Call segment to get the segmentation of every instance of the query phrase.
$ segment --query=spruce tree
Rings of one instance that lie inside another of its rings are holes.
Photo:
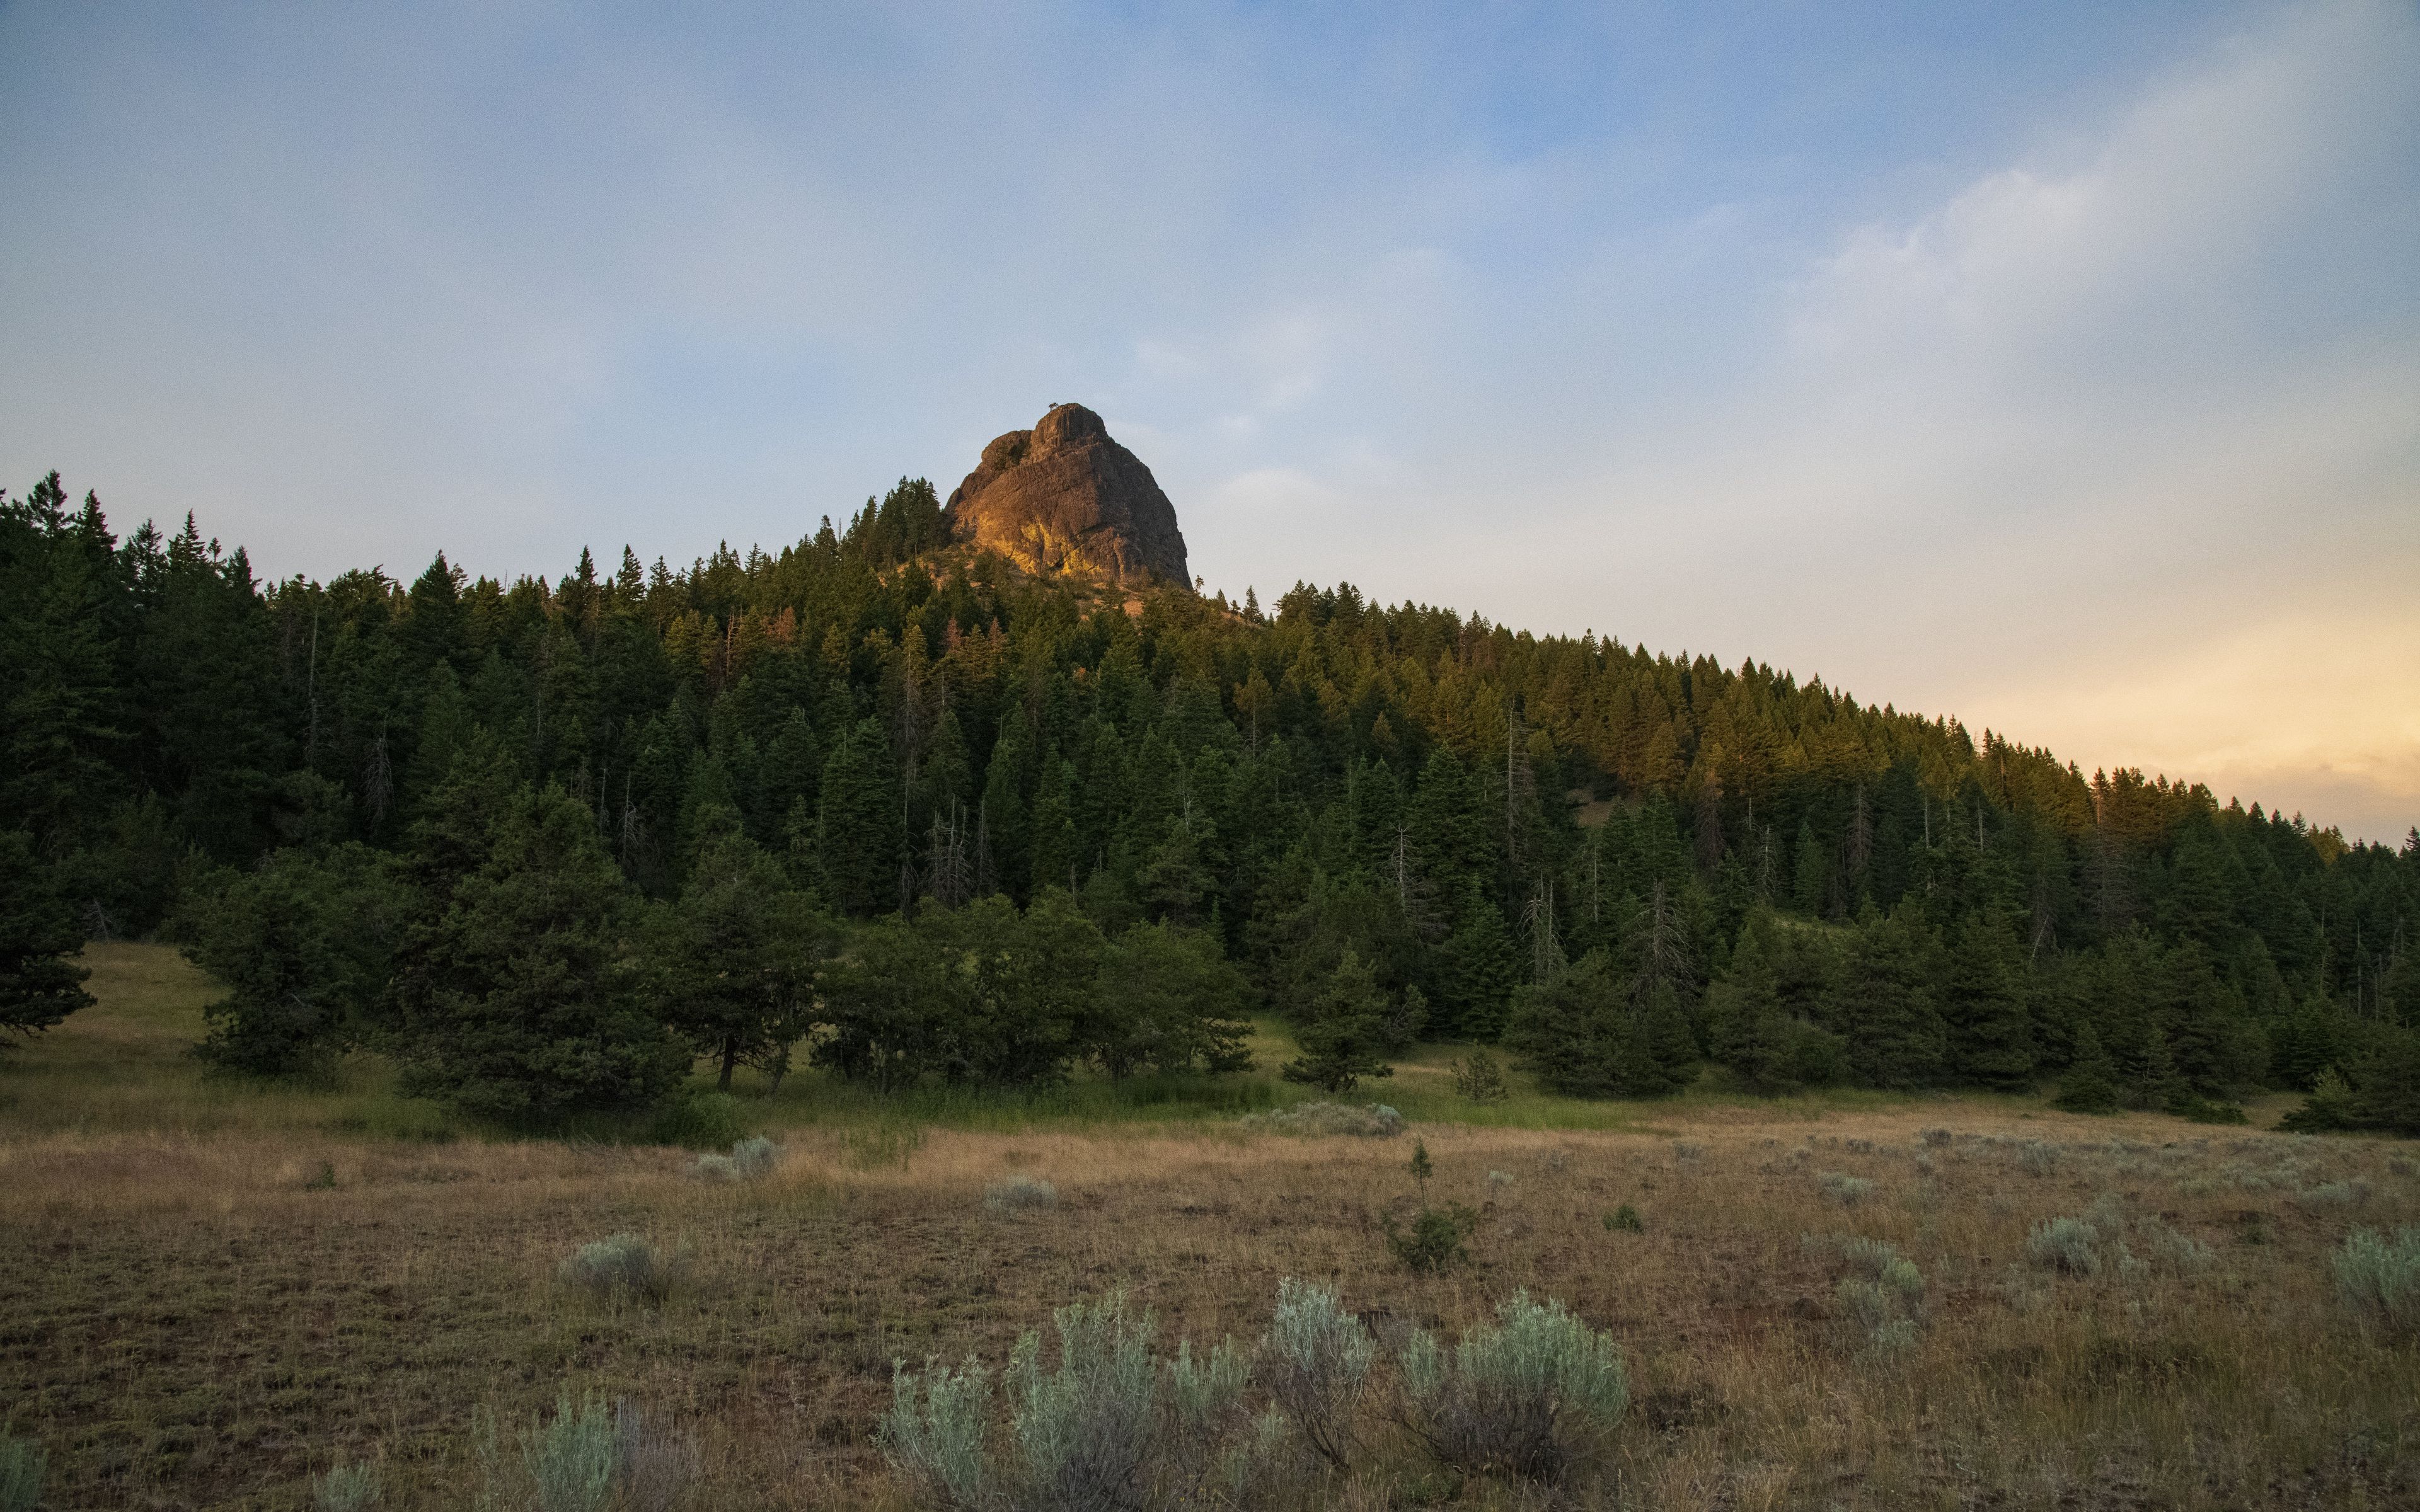
[[[669,1092],[688,1066],[688,1052],[645,1007],[630,968],[628,932],[634,901],[597,836],[591,814],[557,787],[520,790],[494,825],[489,857],[444,896],[426,899],[423,917],[404,933],[397,971],[405,1090],[482,1116],[518,1123],[544,1123],[581,1110],[644,1106]]]
[[[840,912],[861,918],[897,906],[902,816],[902,802],[889,744],[879,720],[862,719],[832,748],[820,779],[815,854],[828,903]]]
[[[1373,967],[1349,948],[1295,1033],[1302,1054],[1281,1069],[1285,1080],[1315,1086],[1335,1095],[1352,1091],[1363,1077],[1391,1077],[1392,1070],[1381,1055],[1388,1004]]]
[[[2035,1061],[2030,1026],[2022,987],[2017,945],[2006,927],[1982,913],[1968,915],[1949,945],[1941,991],[1941,1011],[1948,1028],[1949,1073],[1957,1080],[2010,1091],[2029,1086]]]
[[[2075,1035],[2072,1059],[2061,1080],[2056,1102],[2059,1107],[2077,1112],[2110,1113],[2120,1105],[2116,1066],[2103,1050],[2089,1021],[2079,1026]]]
[[[1851,1066],[1858,1080],[1868,1086],[1900,1088],[1935,1085],[1943,1078],[1947,1057],[1947,1032],[1935,1002],[1931,940],[1912,905],[1904,902],[1889,915],[1870,914],[1859,923],[1839,986],[1841,1004],[1836,1015],[1849,1042]]]
[[[82,950],[83,939],[70,909],[55,891],[46,870],[37,863],[29,837],[22,830],[0,831],[0,1028],[28,1037],[53,1026],[93,1001],[83,986],[88,972],[70,959]],[[0,1051],[11,1043],[0,1038]]]

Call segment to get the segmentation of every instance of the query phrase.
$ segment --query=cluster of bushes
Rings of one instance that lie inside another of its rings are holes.
[[[1441,1464],[1463,1473],[1557,1484],[1601,1450],[1627,1407],[1627,1381],[1619,1348],[1555,1304],[1517,1294],[1449,1350],[1424,1331],[1406,1331],[1395,1341],[1393,1391],[1382,1395],[1375,1374],[1381,1348],[1359,1319],[1342,1310],[1334,1288],[1286,1279],[1268,1330],[1249,1350],[1226,1340],[1199,1357],[1186,1340],[1171,1358],[1155,1354],[1152,1314],[1130,1312],[1123,1294],[1058,1310],[1056,1357],[1047,1356],[1038,1331],[1022,1335],[1001,1371],[1006,1420],[995,1416],[991,1374],[979,1360],[895,1370],[893,1405],[879,1427],[885,1452],[919,1502],[956,1512],[994,1509],[1252,1507],[1298,1501],[1315,1471],[1347,1472],[1367,1456],[1371,1408],[1383,1399],[1393,1421]]]

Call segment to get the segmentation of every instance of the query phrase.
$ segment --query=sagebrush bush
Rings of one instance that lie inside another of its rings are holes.
[[[1007,1443],[999,1455],[987,1451],[991,1416],[989,1378],[977,1359],[954,1367],[930,1363],[919,1373],[895,1364],[892,1406],[876,1429],[879,1445],[916,1500],[953,1511],[1057,1512],[1060,1508],[1136,1509],[1212,1505],[1219,1490],[1233,1505],[1255,1504],[1290,1461],[1294,1434],[1284,1418],[1254,1420],[1245,1404],[1252,1364],[1229,1342],[1197,1359],[1188,1341],[1164,1365],[1152,1356],[1152,1314],[1128,1312],[1123,1293],[1054,1312],[1059,1346],[1055,1361],[1046,1360],[1039,1332],[1025,1332],[1013,1350],[1002,1379],[1008,1404]]]
[[[2058,1164],[2059,1150],[2057,1146],[2037,1139],[2027,1139],[2018,1147],[2017,1161],[2022,1169],[2038,1178],[2046,1178],[2054,1173]]]
[[[1309,1101],[1284,1109],[1248,1115],[1238,1121],[1246,1127],[1301,1136],[1349,1135],[1366,1137],[1388,1137],[1400,1134],[1405,1127],[1404,1117],[1391,1106],[1375,1103],[1357,1107],[1326,1101]]]
[[[1276,1311],[1260,1345],[1260,1371],[1277,1405],[1315,1453],[1340,1471],[1347,1468],[1354,1446],[1353,1417],[1365,1390],[1375,1347],[1357,1318],[1342,1310],[1336,1288],[1287,1277],[1280,1281]]]
[[[1049,1181],[1016,1174],[986,1186],[985,1200],[985,1208],[996,1212],[1008,1212],[1052,1210],[1060,1199],[1055,1185]]]
[[[2037,1265],[2073,1275],[2089,1276],[2101,1270],[2100,1233],[2092,1225],[2074,1218],[2059,1217],[2037,1225],[2029,1231],[2026,1247],[2028,1257]]]
[[[47,1473],[47,1454],[39,1443],[0,1430],[0,1512],[32,1512],[41,1499]]]
[[[1557,1483],[1618,1424],[1628,1403],[1624,1360],[1609,1335],[1590,1330],[1557,1301],[1536,1303],[1523,1290],[1498,1306],[1497,1323],[1473,1327],[1449,1355],[1426,1331],[1414,1332],[1401,1354],[1405,1424],[1443,1464],[1465,1473],[1507,1475],[1525,1480]]]
[[[639,1235],[624,1232],[583,1245],[558,1266],[558,1280],[607,1302],[626,1298],[658,1304],[669,1299],[686,1270],[685,1257],[677,1254],[667,1255]]]
[[[738,1140],[732,1148],[730,1158],[738,1174],[744,1179],[756,1179],[769,1174],[778,1162],[780,1149],[769,1138],[759,1135]]]
[[[1914,1343],[1917,1335],[1924,1283],[1919,1270],[1887,1242],[1860,1236],[1802,1236],[1802,1248],[1809,1253],[1829,1252],[1837,1256],[1847,1273],[1836,1283],[1835,1301],[1841,1319],[1858,1344],[1877,1351],[1900,1349]]]
[[[1158,1379],[1150,1347],[1155,1323],[1149,1311],[1129,1318],[1123,1291],[1097,1302],[1059,1308],[1052,1315],[1061,1339],[1056,1369],[1044,1368],[1040,1332],[1027,1330],[1016,1342],[1003,1377],[1019,1463],[1013,1499],[1018,1505],[1033,1509],[1125,1507],[1142,1504],[1158,1423]]]
[[[383,1490],[383,1478],[376,1462],[363,1461],[347,1464],[340,1457],[326,1473],[311,1478],[313,1504],[317,1512],[364,1512],[379,1504]]]
[[[559,1398],[553,1420],[539,1419],[521,1438],[520,1460],[529,1492],[526,1502],[532,1512],[603,1512],[613,1496],[617,1457],[613,1412],[603,1399],[591,1396],[576,1407],[567,1394]]]
[[[2334,1257],[2333,1267],[2340,1298],[2366,1328],[2389,1334],[2420,1333],[2420,1227],[2403,1227],[2390,1241],[2381,1230],[2357,1229],[2346,1239]]]
[[[1826,1171],[1818,1174],[1819,1188],[1826,1198],[1847,1207],[1854,1207],[1872,1196],[1877,1184],[1871,1180],[1836,1172]]]
[[[1933,1149],[1947,1148],[1952,1143],[1954,1136],[1950,1129],[1935,1127],[1923,1130],[1918,1136],[1924,1146]]]
[[[2330,1182],[2297,1193],[2293,1199],[2299,1204],[2308,1208],[2348,1208],[2366,1204],[2371,1196],[2370,1182],[2359,1177],[2349,1180]]]
[[[730,1181],[753,1180],[770,1173],[779,1159],[779,1149],[770,1139],[761,1136],[753,1136],[735,1142],[729,1154],[709,1153],[699,1156],[690,1172],[701,1179]]]
[[[1608,1231],[1637,1233],[1643,1232],[1644,1225],[1640,1214],[1633,1204],[1624,1203],[1603,1217],[1604,1227]]]
[[[988,1376],[979,1361],[971,1356],[956,1368],[928,1361],[922,1373],[908,1373],[903,1362],[894,1363],[893,1403],[878,1427],[877,1439],[885,1455],[917,1499],[934,1506],[971,1509],[993,1504],[992,1476],[985,1447],[989,1423],[990,1390]]]

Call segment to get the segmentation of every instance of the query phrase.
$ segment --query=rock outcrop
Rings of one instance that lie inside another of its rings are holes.
[[[1033,429],[1007,432],[985,446],[979,465],[949,498],[943,517],[954,539],[996,551],[1030,574],[1047,576],[1073,572],[1136,588],[1156,580],[1190,591],[1187,551],[1172,505],[1139,457],[1110,438],[1099,415],[1078,404],[1062,404],[1047,411]]]

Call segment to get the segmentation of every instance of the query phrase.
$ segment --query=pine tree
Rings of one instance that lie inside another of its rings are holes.
[[[1363,1077],[1391,1077],[1392,1069],[1380,1055],[1388,1003],[1377,984],[1373,968],[1348,949],[1295,1034],[1302,1053],[1281,1069],[1285,1080],[1314,1086],[1334,1094],[1351,1092]]]
[[[827,932],[807,896],[795,889],[773,859],[734,828],[706,840],[677,897],[649,911],[644,965],[646,987],[666,1024],[716,1061],[718,1089],[728,1090],[737,1065],[756,1064],[776,1076],[788,1068],[790,1049],[813,1028],[814,976]]]

